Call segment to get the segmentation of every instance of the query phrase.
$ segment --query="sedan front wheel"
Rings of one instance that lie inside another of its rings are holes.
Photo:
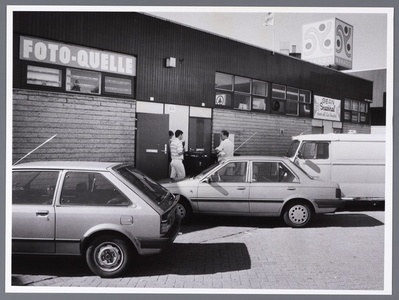
[[[302,227],[306,225],[310,220],[312,216],[312,212],[308,204],[302,203],[294,203],[289,205],[283,214],[283,218],[285,222],[288,226],[295,227]]]
[[[177,205],[178,214],[180,215],[182,224],[187,224],[189,223],[192,216],[192,210],[189,204],[184,200],[180,200]]]

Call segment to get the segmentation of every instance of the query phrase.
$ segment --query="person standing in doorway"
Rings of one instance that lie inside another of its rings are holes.
[[[171,150],[170,146],[173,138],[174,136],[174,132],[171,130],[169,130],[169,140],[167,145],[168,159],[168,174],[170,174],[171,170],[170,166],[171,160]]]
[[[216,150],[219,162],[225,160],[225,159],[234,155],[234,146],[233,142],[229,140],[229,132],[225,130],[222,130],[221,133],[221,139],[222,141],[218,147],[216,147]]]
[[[170,174],[170,178],[185,178],[186,175],[185,170],[183,163],[184,155],[184,150],[182,142],[183,136],[183,132],[180,130],[176,130],[175,133],[175,138],[173,138],[170,145],[171,155],[171,161],[170,166],[171,170]]]

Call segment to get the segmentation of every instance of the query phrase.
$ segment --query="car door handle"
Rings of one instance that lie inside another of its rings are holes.
[[[294,187],[288,187],[287,190],[296,190],[296,188]]]
[[[43,211],[40,210],[38,211],[36,211],[36,216],[46,216],[50,213],[49,212],[48,210],[41,210]]]
[[[247,188],[243,187],[237,187],[237,190],[245,190]]]

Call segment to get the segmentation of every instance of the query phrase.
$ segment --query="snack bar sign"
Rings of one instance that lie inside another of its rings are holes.
[[[20,39],[20,59],[25,60],[47,63],[65,66],[80,68],[132,76],[136,76],[136,58],[132,56],[89,48],[34,38],[21,36]]]
[[[341,119],[341,101],[339,100],[329,98],[315,95],[314,98],[314,118],[317,119],[329,120],[336,121],[340,121]]]

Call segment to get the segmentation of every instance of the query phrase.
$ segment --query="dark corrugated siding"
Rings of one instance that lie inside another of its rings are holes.
[[[214,75],[216,71],[245,76],[311,90],[317,95],[339,99],[349,98],[361,100],[372,99],[372,82],[276,53],[274,55],[269,51],[211,34],[139,13],[73,12],[14,12],[14,34],[28,35],[137,56],[137,100],[148,100],[152,97],[159,102],[199,106],[205,102],[207,107],[214,107]],[[178,60],[176,68],[165,68],[166,57],[174,57]],[[15,86],[20,84],[16,79]],[[18,50],[13,54],[18,56]]]

